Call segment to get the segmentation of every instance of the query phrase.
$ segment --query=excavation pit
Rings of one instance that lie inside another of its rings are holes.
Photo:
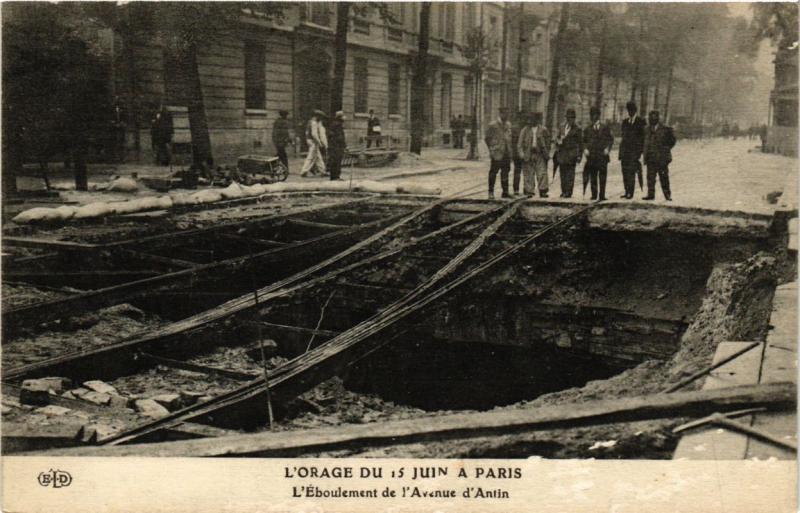
[[[337,257],[295,282],[282,294],[253,295],[252,273],[206,275],[203,287],[154,291],[131,300],[131,305],[173,324],[91,353],[10,371],[12,381],[39,376],[68,376],[75,381],[103,378],[127,393],[142,396],[151,388],[161,393],[200,392],[213,404],[189,420],[229,429],[260,430],[266,425],[263,392],[247,383],[263,376],[263,362],[267,368],[281,430],[419,417],[442,411],[487,410],[655,393],[709,363],[717,343],[728,340],[764,340],[773,292],[789,260],[780,249],[771,217],[676,208],[602,205],[530,242],[527,246],[456,287],[457,280],[557,221],[577,212],[580,207],[567,204],[523,204],[502,222],[504,203],[466,200],[423,211],[415,221],[343,258]],[[248,238],[279,244],[301,243],[390,218],[383,228],[426,205],[422,199],[387,199],[368,210],[350,207],[326,213],[313,212],[265,227],[225,234],[213,244],[228,257],[246,252]],[[482,233],[497,225],[484,242],[428,293],[452,285],[448,293],[351,346],[331,352],[342,339],[372,323],[446,268]],[[280,270],[284,277],[303,270],[324,255],[312,253],[306,261],[287,259]],[[450,446],[443,455],[507,454],[506,449],[460,452]],[[270,283],[273,268],[257,267],[258,287]],[[250,306],[229,313],[221,304],[233,298]],[[271,339],[266,363],[260,360],[259,340]],[[193,390],[171,390],[189,379]],[[210,379],[225,370],[229,380]],[[318,356],[318,367],[302,367]],[[193,247],[204,249],[198,238]],[[520,447],[545,447],[536,443]]]

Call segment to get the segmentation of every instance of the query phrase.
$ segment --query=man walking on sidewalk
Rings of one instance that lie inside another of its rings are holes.
[[[634,195],[636,178],[638,174],[641,186],[641,164],[640,159],[643,151],[646,125],[645,121],[641,117],[637,116],[637,106],[633,101],[629,101],[626,105],[629,117],[622,121],[621,132],[622,137],[619,149],[619,159],[621,163],[624,188],[624,193],[621,197],[625,199],[632,199]]]
[[[545,127],[541,126],[541,114],[536,113],[528,115],[526,126],[522,130],[519,136],[518,154],[523,163],[524,183],[523,190],[525,195],[534,196],[534,187],[538,183],[539,196],[543,198],[548,197],[548,187],[547,164],[549,159],[550,139],[549,133]]]
[[[584,191],[587,180],[591,185],[591,200],[605,201],[605,191],[609,158],[614,139],[609,127],[600,121],[600,110],[596,107],[591,107],[590,112],[591,124],[584,129],[583,139],[586,162],[584,169]]]
[[[370,109],[369,113],[369,117],[367,123],[367,148],[370,148],[374,140],[376,148],[381,146],[381,139],[382,131],[379,119],[374,115],[374,110]]]
[[[558,164],[560,170],[561,198],[571,198],[573,193],[574,185],[575,167],[580,162],[583,149],[582,130],[575,123],[576,114],[574,109],[570,108],[566,111],[566,124],[561,128],[556,145],[556,150],[554,158],[554,165]]]
[[[672,160],[671,150],[676,142],[672,128],[660,124],[658,111],[654,110],[649,113],[648,118],[649,122],[644,143],[644,160],[647,167],[647,179],[648,193],[644,200],[653,200],[655,196],[655,188],[656,176],[659,179],[664,196],[667,201],[672,201],[671,194],[668,165]]]
[[[494,190],[497,175],[499,171],[501,178],[502,198],[509,198],[508,181],[508,177],[510,169],[510,163],[513,152],[511,136],[511,126],[508,120],[509,109],[505,108],[499,108],[499,118],[490,124],[487,128],[485,138],[485,142],[489,150],[491,161],[488,179],[489,192],[488,199],[494,199]]]
[[[323,152],[327,150],[327,140],[326,131],[322,121],[326,114],[319,110],[315,110],[306,127],[306,139],[308,146],[308,154],[301,170],[301,176],[306,177],[310,173],[313,175],[327,175]]]

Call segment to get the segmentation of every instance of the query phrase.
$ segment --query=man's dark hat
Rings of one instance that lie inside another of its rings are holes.
[[[284,116],[288,115],[288,111],[286,110],[279,110],[279,114],[282,116]]]
[[[626,104],[626,109],[631,109],[631,108],[635,110],[637,109],[637,106],[635,102],[633,101],[628,101]]]
[[[326,113],[324,111],[317,109],[316,109],[312,112],[316,115],[319,116],[326,117]]]

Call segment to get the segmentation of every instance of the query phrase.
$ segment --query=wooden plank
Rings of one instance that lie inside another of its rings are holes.
[[[277,241],[255,238],[234,234],[219,234],[218,237],[228,240],[247,245],[250,245],[263,248],[277,248],[286,246],[289,243]]]
[[[49,239],[43,239],[32,237],[24,237],[2,236],[2,243],[11,246],[18,246],[36,248],[51,250],[79,250],[94,249],[101,245]]]
[[[193,268],[199,265],[200,263],[184,260],[157,255],[144,252],[125,249],[117,250],[120,254],[137,261],[148,262],[166,265],[173,268],[184,269]]]
[[[266,330],[271,331],[296,333],[306,335],[313,335],[325,337],[332,337],[337,336],[340,332],[335,331],[294,326],[279,324],[268,322],[261,321],[252,323],[252,325],[261,326]]]
[[[764,407],[774,410],[795,408],[796,400],[793,384],[775,383],[764,385],[737,386],[720,389],[682,392],[547,406],[528,409],[510,409],[487,412],[453,414],[387,422],[282,432],[267,432],[209,440],[137,445],[123,445],[50,451],[47,455],[100,456],[204,457],[223,456],[295,456],[347,449],[358,449],[437,441],[508,435],[543,430],[563,429],[595,425],[680,417],[701,417],[714,412],[724,412],[753,407]]]
[[[706,429],[692,431],[681,438],[672,459],[707,460],[740,460],[745,458],[747,447],[747,437],[715,426],[710,426]],[[764,343],[761,347],[747,351],[737,358],[719,367],[706,378],[702,390],[713,390],[738,385],[753,385],[758,384],[762,356],[764,348]],[[751,342],[723,342],[718,345],[712,365],[749,346]],[[750,425],[753,416],[736,417],[737,422]]]
[[[240,381],[249,381],[257,377],[257,374],[252,374],[220,368],[196,364],[184,361],[168,358],[146,353],[138,353],[138,357],[147,360],[153,365],[160,365],[166,367],[191,371],[204,374],[221,376]]]
[[[12,454],[33,451],[41,451],[64,447],[74,447],[82,445],[83,426],[74,424],[36,425],[25,423],[4,421],[2,427],[2,446],[4,454]]]

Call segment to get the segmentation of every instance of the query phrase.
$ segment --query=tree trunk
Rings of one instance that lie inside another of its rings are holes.
[[[635,53],[635,61],[634,74],[632,82],[630,101],[635,101],[636,94],[641,82],[641,66],[644,30],[644,22],[641,13],[639,15],[639,23],[638,46]],[[643,114],[645,109],[640,109]]]
[[[506,68],[507,66],[507,45],[508,33],[507,35],[508,20],[507,9],[505,3],[503,5],[503,15],[501,55],[501,80],[500,103],[500,107],[508,107],[507,98]]]
[[[557,103],[558,87],[561,54],[563,47],[563,41],[568,26],[570,3],[563,3],[561,7],[561,11],[557,35],[553,54],[549,85],[547,110],[546,117],[546,127],[552,132],[553,128],[555,111]]]
[[[212,167],[214,163],[201,83],[198,64],[196,43],[192,42],[188,44],[183,60],[185,74],[187,81],[188,93],[187,97],[189,125],[191,135],[193,164],[199,167]]]
[[[619,78],[616,78],[615,81],[614,93],[613,102],[613,109],[612,118],[615,123],[617,120],[617,111],[619,87]]]
[[[345,2],[336,3],[336,30],[334,42],[334,62],[333,79],[331,91],[330,110],[330,114],[332,118],[335,112],[342,109],[343,101],[343,91],[346,67],[347,49],[347,40],[349,20],[349,15],[351,2]]]
[[[674,63],[671,63],[668,74],[666,95],[665,100],[664,109],[663,115],[664,123],[667,124],[669,120],[669,108],[671,97],[672,87],[673,83],[673,79]]]
[[[697,89],[696,85],[693,85],[692,89],[691,112],[691,117],[696,124],[697,120]]]
[[[658,110],[659,110],[660,88],[660,80],[657,80],[655,85],[653,99],[653,109]]]
[[[649,82],[643,82],[641,86],[640,93],[640,111],[644,117],[647,115],[648,104],[649,86]]]
[[[82,134],[77,134],[78,139],[72,153],[76,190],[81,191],[88,191],[88,173],[86,159],[87,145],[85,139],[86,135],[85,132]]]
[[[480,71],[474,72],[473,79],[473,101],[472,110],[471,129],[470,134],[468,160],[477,160],[479,157],[479,153],[477,149],[478,143],[478,114],[479,96],[478,91],[480,90],[481,80]]]
[[[420,11],[418,51],[412,85],[412,92],[411,119],[412,127],[410,152],[421,155],[424,127],[424,109],[427,75],[427,57],[429,45],[431,2],[423,2]]]
[[[603,92],[604,66],[606,47],[606,35],[607,25],[605,21],[604,22],[601,37],[598,59],[598,63],[595,90],[595,107],[601,110],[602,115]]]
[[[524,36],[524,24],[523,19],[524,13],[523,9],[524,3],[519,1],[518,21],[519,25],[517,60],[517,85],[516,89],[517,91],[516,99],[514,103],[516,112],[521,112],[522,108],[522,89],[523,67],[523,51],[525,39]]]

